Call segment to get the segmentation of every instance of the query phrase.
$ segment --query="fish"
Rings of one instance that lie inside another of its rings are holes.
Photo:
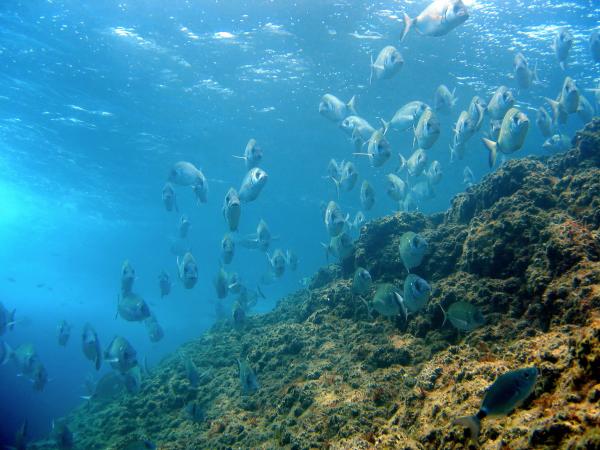
[[[375,310],[380,314],[387,317],[393,317],[401,315],[406,319],[407,315],[407,311],[402,296],[397,291],[396,287],[390,283],[384,283],[379,285],[371,302],[368,304],[369,308],[369,315],[371,310]]]
[[[171,183],[167,182],[164,186],[162,190],[162,200],[165,207],[166,211],[170,212],[174,210],[179,211],[175,192]]]
[[[431,186],[435,186],[441,182],[443,175],[442,167],[440,162],[436,160],[433,160],[425,174],[428,182]]]
[[[233,259],[235,251],[235,242],[230,234],[226,233],[221,241],[221,258],[224,264],[230,264]]]
[[[356,295],[363,295],[367,293],[370,289],[372,285],[372,278],[369,272],[364,268],[358,267],[355,272],[353,279],[352,286],[352,292]]]
[[[258,166],[262,160],[263,156],[263,151],[254,138],[251,138],[247,143],[244,152],[243,156],[232,155],[236,158],[244,160],[246,165],[246,169],[251,169]]]
[[[439,137],[441,130],[440,122],[432,109],[427,108],[420,118],[414,130],[415,137],[414,142],[418,143],[418,147],[426,150],[432,147]]]
[[[239,377],[243,395],[247,395],[255,392],[260,389],[260,385],[257,378],[255,373],[252,369],[248,363],[246,359],[237,359],[238,366],[239,372]]]
[[[589,47],[591,56],[594,62],[600,63],[600,33],[598,30],[594,30],[590,35],[589,40]]]
[[[128,260],[125,260],[122,265],[121,272],[121,291],[122,295],[129,295],[132,291],[133,284],[136,279],[135,270],[132,266]]]
[[[442,84],[436,90],[434,94],[434,98],[433,107],[434,111],[442,113],[449,113],[454,106],[458,100],[455,95],[455,89],[451,92],[446,85]]]
[[[552,48],[562,70],[566,70],[567,65],[566,61],[573,44],[573,36],[571,32],[568,28],[563,28],[556,33],[553,41]]]
[[[184,161],[179,161],[172,166],[168,175],[168,182],[181,186],[194,186],[204,184],[205,180],[206,180],[202,172],[192,163]]]
[[[198,268],[195,260],[193,256],[190,252],[186,252],[181,261],[178,255],[176,260],[178,269],[178,275],[183,285],[187,289],[192,289],[195,285],[198,279]]]
[[[146,319],[150,316],[150,310],[148,305],[142,297],[132,292],[128,294],[119,296],[118,303],[118,313],[125,321],[142,321]]]
[[[487,106],[487,111],[491,118],[497,120],[502,120],[508,111],[514,106],[515,100],[513,95],[511,91],[505,86],[499,86],[496,90],[492,96]]]
[[[188,357],[185,361],[185,369],[186,377],[192,387],[198,387],[200,380],[200,375],[197,368],[192,359]]]
[[[359,229],[365,221],[366,219],[364,214],[362,211],[358,211],[355,215],[353,220],[352,221],[349,225],[351,229]]]
[[[561,134],[555,134],[548,138],[542,145],[542,149],[553,152],[563,152],[569,150],[571,147],[571,139],[567,135]]]
[[[468,187],[472,186],[475,182],[475,178],[473,173],[469,166],[466,166],[463,171],[463,184],[464,184]]]
[[[233,232],[238,230],[239,223],[241,215],[241,203],[237,192],[234,188],[230,188],[227,193],[225,197],[223,205],[222,210],[223,215],[227,223],[229,230]]]
[[[476,124],[472,121],[470,116],[467,111],[462,111],[455,125],[454,130],[454,134],[453,141],[457,144],[464,144],[475,134],[476,130]]]
[[[567,114],[572,114],[577,112],[579,106],[580,100],[580,95],[579,91],[575,82],[571,77],[567,76],[565,78],[557,101],[561,106]],[[550,102],[554,108],[555,102]]]
[[[4,306],[0,301],[0,335],[5,334],[7,330],[10,331],[13,329],[16,322],[15,320],[16,308],[10,311],[4,307]]]
[[[453,303],[446,312],[442,307],[441,304],[439,305],[444,316],[444,320],[442,326],[442,328],[447,320],[456,328],[461,331],[469,332],[481,326],[485,323],[485,319],[477,307],[470,303],[465,301],[459,301]]]
[[[286,263],[290,269],[290,270],[295,271],[297,270],[298,264],[298,256],[292,251],[288,249],[285,254],[286,262]]]
[[[594,109],[590,102],[583,95],[579,95],[579,104],[577,109],[577,113],[580,119],[584,125],[592,121],[594,114]]]
[[[435,197],[435,194],[431,185],[428,180],[422,180],[418,182],[411,188],[410,193],[414,199],[416,201],[417,205],[423,201],[431,199]]]
[[[467,110],[470,119],[472,124],[475,124],[475,131],[479,131],[483,122],[483,121],[487,107],[487,103],[479,96],[474,96],[471,101]]]
[[[230,272],[228,275],[228,287],[229,291],[236,294],[240,293],[243,287],[240,276],[237,272]]]
[[[452,142],[449,146],[450,152],[450,162],[452,163],[458,160],[462,160],[466,151],[466,142],[464,141],[461,142],[461,136],[455,133],[453,135]]]
[[[394,46],[388,45],[381,50],[374,61],[371,54],[371,72],[369,82],[371,85],[373,78],[378,80],[385,79],[390,79],[400,71],[404,63],[404,60],[399,51]]]
[[[276,278],[280,278],[284,274],[286,266],[286,258],[284,252],[280,249],[276,249],[272,256],[267,253],[267,259],[269,263],[270,270]]]
[[[233,306],[232,311],[232,318],[233,324],[235,328],[239,328],[242,327],[245,322],[246,316],[245,310],[243,306],[242,306],[240,302],[236,301]]]
[[[218,299],[222,299],[227,297],[229,284],[228,281],[228,275],[225,270],[221,267],[214,279],[213,282]]]
[[[66,345],[70,337],[71,329],[71,325],[66,322],[65,320],[61,320],[57,326],[57,336],[59,345],[63,346],[67,346]]]
[[[499,151],[504,154],[510,154],[520,149],[523,144],[529,128],[529,120],[525,114],[516,108],[511,108],[506,114],[502,122],[499,136],[496,142],[486,138],[482,138],[483,142],[489,153],[488,163],[490,167],[493,167],[496,161],[497,153]]]
[[[501,120],[490,120],[489,126],[490,126],[489,134],[488,135],[490,140],[498,140],[500,134],[502,122]]]
[[[245,176],[240,187],[238,196],[240,201],[246,203],[256,200],[264,188],[268,180],[268,176],[266,172],[258,167],[253,167]]]
[[[204,412],[199,402],[195,401],[190,401],[185,407],[185,411],[190,419],[195,423],[199,423],[203,422],[205,417]]]
[[[412,19],[405,13],[403,14],[404,28],[401,37],[402,42],[411,29],[416,29],[420,34],[428,36],[439,37],[445,35],[465,22],[469,16],[468,10],[462,0],[435,0],[426,7],[416,18]]]
[[[155,343],[160,341],[164,336],[164,331],[158,322],[155,315],[151,314],[145,321],[146,328],[151,342]]]
[[[351,137],[357,151],[360,151],[364,143],[369,140],[369,139],[375,130],[364,118],[354,115],[350,115],[342,120],[340,124],[340,128]],[[331,161],[335,163],[335,159]],[[335,175],[334,178],[338,178]]]
[[[123,378],[118,372],[110,371],[100,378],[93,388],[92,392],[87,396],[81,397],[86,400],[93,400],[99,402],[106,402],[117,399],[123,394],[126,389]]]
[[[337,179],[341,178],[341,163],[338,163],[335,159],[331,158],[329,162],[327,168],[327,177],[324,178],[330,178]]]
[[[371,166],[377,168],[385,164],[391,155],[391,147],[388,141],[385,137],[385,130],[381,129],[374,132],[367,143],[367,152],[365,153],[357,152],[353,155],[368,156]]]
[[[414,151],[412,155],[408,158],[406,163],[408,172],[411,176],[416,177],[422,174],[426,166],[428,159],[427,155],[424,149],[419,148]]]
[[[110,364],[112,368],[122,373],[123,374],[138,364],[137,359],[137,353],[131,344],[123,336],[115,336],[107,348],[104,353],[104,359]]]
[[[158,277],[159,281],[159,289],[161,297],[162,298],[170,294],[172,287],[172,283],[169,275],[166,271],[162,270]]]
[[[337,259],[341,261],[350,255],[354,249],[354,246],[352,238],[347,231],[343,231],[342,233],[338,235],[331,238],[329,244],[322,244],[325,249],[326,253],[326,258],[328,258],[330,254],[337,258]]]
[[[537,71],[537,67],[530,69],[529,65],[527,60],[523,54],[519,52],[515,55],[513,63],[513,68],[514,76],[517,82],[518,87],[522,89],[529,89],[533,85],[535,81],[538,81]]]
[[[200,204],[207,203],[208,199],[208,182],[206,178],[203,173],[199,170],[198,179],[195,184],[192,185],[192,190],[195,196],[197,203]]]
[[[28,422],[26,419],[17,430],[15,434],[14,449],[17,450],[27,450],[28,430]]]
[[[453,425],[459,425],[470,429],[470,437],[477,446],[478,442],[481,422],[485,417],[492,416],[503,416],[507,415],[520,406],[532,394],[539,373],[536,367],[530,367],[513,370],[505,373],[499,376],[486,390],[479,410],[476,415],[457,418],[453,421]]]
[[[390,198],[397,202],[402,201],[406,195],[407,189],[406,183],[395,174],[391,173],[386,176],[387,182],[386,192]]]
[[[275,239],[272,235],[268,226],[266,222],[261,218],[257,226],[256,233],[246,236],[242,240],[238,241],[241,246],[245,248],[256,249],[266,252],[269,248],[272,240]]]
[[[131,368],[122,374],[124,384],[127,391],[131,394],[135,395],[139,393],[141,388],[142,378],[141,369],[139,365],[136,365]]]
[[[353,163],[349,161],[346,161],[341,164],[340,178],[338,179],[332,178],[336,186],[337,195],[339,196],[340,189],[346,192],[351,191],[355,186],[358,179],[358,173]]]
[[[410,231],[402,234],[400,238],[399,251],[401,259],[408,273],[412,269],[419,266],[428,248],[428,243],[423,237],[416,233]]]
[[[536,124],[541,133],[545,137],[550,137],[553,133],[553,123],[552,119],[546,109],[543,106],[538,108],[536,118]]]
[[[367,180],[363,180],[360,191],[360,201],[362,209],[368,211],[372,209],[374,205],[375,201],[375,192],[372,186]]]
[[[348,215],[344,216],[338,204],[334,201],[330,201],[327,206],[324,217],[324,222],[328,233],[330,237],[334,237],[339,235],[346,229],[347,223]]]
[[[38,392],[43,390],[48,381],[48,374],[44,365],[40,361],[36,361],[31,376],[31,380],[33,383],[33,387],[34,391],[38,391]]]
[[[31,375],[33,372],[36,365],[39,361],[39,357],[33,344],[20,344],[14,351],[9,348],[8,353],[10,358],[16,366],[20,374],[27,375]]]
[[[405,305],[409,312],[416,313],[425,307],[430,296],[431,292],[431,287],[427,281],[420,277],[414,274],[408,274],[404,282],[403,297]]]
[[[96,370],[100,369],[102,361],[102,353],[100,347],[100,343],[96,332],[90,324],[86,323],[83,330],[82,337],[82,346],[83,352],[87,359],[93,361],[95,365]]]
[[[320,114],[332,121],[336,122],[340,122],[347,117],[351,115],[357,115],[355,107],[356,98],[354,95],[347,104],[345,103],[335,96],[331,94],[325,94],[321,99],[318,110]]]
[[[411,101],[399,108],[388,122],[382,120],[383,128],[386,132],[388,128],[393,128],[402,131],[415,127],[424,111],[429,107],[427,104],[421,101]]]
[[[179,226],[179,234],[180,238],[184,239],[187,237],[189,230],[191,226],[191,223],[186,215],[182,215],[180,219]]]
[[[52,435],[55,443],[59,450],[66,450],[74,448],[74,438],[73,434],[69,428],[64,420],[57,421],[59,422],[52,421]]]

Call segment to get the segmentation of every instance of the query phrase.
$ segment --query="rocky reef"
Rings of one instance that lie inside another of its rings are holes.
[[[540,373],[534,392],[525,403],[508,416],[483,420],[480,441],[484,449],[600,449],[600,120],[595,120],[575,136],[571,151],[544,159],[527,158],[509,161],[478,184],[455,197],[448,212],[427,216],[417,213],[400,213],[371,221],[362,228],[354,253],[337,265],[322,268],[313,278],[310,287],[281,300],[271,313],[249,317],[240,329],[224,321],[159,365],[144,380],[141,392],[105,403],[91,402],[66,417],[79,449],[121,449],[138,438],[148,438],[164,450],[277,448],[298,449],[456,449],[475,448],[465,429],[451,424],[456,417],[477,413],[485,389],[501,374],[511,369],[535,365]],[[398,252],[399,237],[406,231],[418,232],[429,242],[429,251],[415,273],[429,281],[433,289],[427,308],[407,318],[370,317],[365,303],[350,291],[355,267],[367,267],[376,283],[389,282],[401,288],[406,272]],[[459,299],[477,306],[487,322],[470,333],[459,332],[444,320],[442,311]],[[237,363],[236,358],[245,358],[256,372],[261,389],[242,396]],[[185,360],[189,357],[204,374],[194,388],[186,377]],[[184,407],[195,400],[203,411],[201,419],[192,420]],[[36,444],[34,448],[52,448],[48,445]]]

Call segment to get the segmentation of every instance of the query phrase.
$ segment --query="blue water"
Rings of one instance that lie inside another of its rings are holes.
[[[211,281],[219,269],[220,241],[226,229],[220,207],[229,186],[238,188],[245,173],[244,164],[230,155],[241,154],[249,138],[255,138],[266,153],[262,165],[270,179],[258,200],[243,207],[240,235],[252,233],[261,217],[279,239],[272,246],[293,250],[300,258],[299,270],[263,288],[268,298],[260,301],[254,312],[269,311],[280,297],[299,288],[301,280],[326,262],[321,242],[328,240],[320,211],[321,202],[336,198],[333,183],[324,178],[328,161],[352,158],[353,146],[345,134],[317,112],[321,95],[331,93],[346,101],[356,94],[358,113],[376,126],[378,117],[390,118],[403,103],[418,99],[431,104],[436,87],[442,83],[454,89],[459,100],[451,115],[440,115],[442,134],[428,156],[441,162],[445,174],[435,198],[419,205],[423,212],[443,211],[454,195],[464,189],[462,171],[467,164],[478,180],[490,171],[479,134],[470,139],[465,160],[450,165],[448,148],[454,121],[476,93],[487,100],[501,83],[514,89],[518,105],[532,121],[524,148],[509,157],[546,154],[541,147],[543,138],[535,125],[535,111],[547,97],[556,98],[564,78],[550,45],[560,26],[569,26],[575,38],[567,71],[593,105],[594,97],[584,89],[597,87],[599,65],[593,63],[586,43],[591,30],[600,27],[600,3],[593,1],[468,1],[470,19],[445,37],[431,38],[412,33],[400,44],[402,11],[416,16],[428,1],[234,1],[6,1],[0,6],[0,300],[7,309],[17,308],[17,326],[1,337],[13,347],[33,342],[51,378],[43,392],[35,392],[26,377],[18,377],[13,363],[0,367],[0,442],[10,442],[21,421],[28,419],[31,438],[46,436],[52,422],[80,403],[85,376],[95,372],[81,352],[81,329],[87,320],[95,327],[105,347],[115,334],[126,336],[151,367],[214,323],[216,298]],[[190,246],[199,264],[200,279],[193,291],[176,284],[170,297],[159,298],[157,276],[165,268],[175,280],[175,257],[170,250],[169,238],[176,235],[179,214],[165,212],[160,193],[172,163],[186,159],[202,169],[209,181],[209,203],[197,206],[188,188],[177,188],[179,206],[191,219]],[[395,212],[397,205],[385,195],[384,175],[397,168],[397,152],[411,156],[412,132],[393,132],[388,136],[395,156],[382,168],[373,170],[363,158],[353,158],[361,176],[355,190],[340,197],[339,204],[353,216],[360,208],[358,193],[361,181],[368,178],[377,192],[377,202],[368,219]],[[138,276],[134,289],[147,299],[165,331],[164,340],[150,344],[144,325],[115,318],[121,263],[129,258]],[[398,48],[406,61],[398,76],[369,85],[369,57],[390,43]],[[253,287],[268,267],[264,254],[238,248],[232,266]],[[541,82],[528,91],[516,92],[516,82],[511,78],[513,57],[519,50],[537,67]],[[56,325],[62,318],[74,325],[67,348],[57,346]],[[583,123],[573,114],[563,132],[571,136]]]

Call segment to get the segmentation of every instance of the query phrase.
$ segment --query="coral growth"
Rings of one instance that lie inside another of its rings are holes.
[[[240,331],[223,321],[159,366],[144,381],[141,393],[104,404],[92,403],[73,412],[67,419],[82,449],[119,449],[138,437],[149,437],[162,449],[230,448],[349,449],[389,448],[408,449],[454,449],[471,447],[466,430],[451,424],[456,416],[477,413],[484,391],[500,373],[527,365],[536,365],[541,373],[534,393],[526,403],[508,416],[484,420],[480,440],[484,449],[600,448],[600,120],[594,121],[575,137],[571,151],[544,160],[528,158],[510,161],[479,184],[458,195],[447,212],[428,217],[418,213],[401,213],[372,221],[363,227],[354,253],[339,265],[320,270],[308,288],[282,300],[273,312],[248,318],[248,325]],[[413,271],[430,282],[434,290],[426,308],[405,321],[401,316],[394,320],[369,316],[365,303],[351,292],[352,275],[357,266],[367,267],[376,283],[389,282],[401,288],[406,272],[398,254],[399,238],[404,231],[420,232],[430,244],[423,263]],[[477,306],[486,318],[486,324],[466,335],[443,321],[442,309],[461,299]],[[260,380],[260,391],[246,396],[241,393],[236,357],[245,356]],[[211,370],[195,388],[186,381],[183,357],[191,357],[200,371]],[[205,412],[203,421],[194,421],[186,415],[184,405],[197,400]]]

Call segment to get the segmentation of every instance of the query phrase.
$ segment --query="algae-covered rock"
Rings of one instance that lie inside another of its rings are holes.
[[[285,448],[290,449],[462,449],[470,447],[467,431],[452,424],[455,417],[476,414],[486,388],[500,375],[514,368],[536,365],[540,374],[531,398],[507,417],[487,418],[482,424],[480,442],[484,449],[598,448],[600,441],[600,120],[595,120],[574,138],[574,149],[547,159],[513,159],[455,198],[446,214],[399,213],[364,224],[354,252],[340,264],[321,269],[306,288],[281,300],[270,314],[247,317],[247,326],[239,331],[223,322],[164,362],[143,381],[141,393],[79,408],[67,417],[68,426],[76,435],[78,448],[120,449],[133,439],[150,439],[161,449]],[[407,273],[398,251],[400,237],[407,231],[418,233],[428,242],[428,251],[414,273],[431,284],[431,295],[424,308],[405,317],[370,317],[367,305],[375,289],[361,297],[352,292],[352,279],[357,266],[368,269],[375,285],[403,286]],[[468,333],[444,321],[444,312],[456,302],[466,302],[481,312],[486,321]],[[243,357],[253,369],[261,385],[256,391],[242,395],[236,358]],[[201,372],[211,371],[195,388],[188,383],[181,356],[189,357]],[[202,415],[194,418],[185,409],[190,403],[201,407]],[[51,448],[41,442],[32,448]]]

